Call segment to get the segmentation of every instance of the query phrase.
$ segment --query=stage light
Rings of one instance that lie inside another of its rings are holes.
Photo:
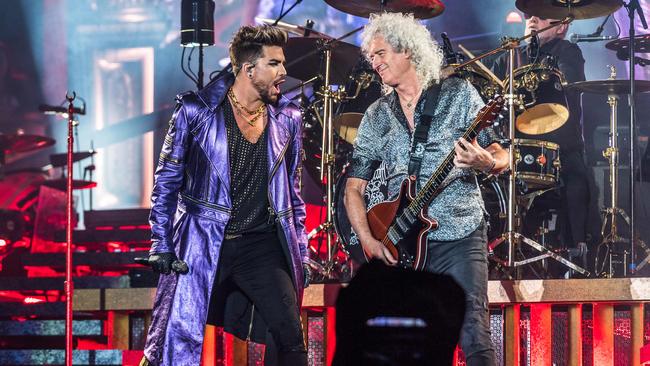
[[[214,44],[214,14],[215,4],[213,0],[182,0],[181,9],[181,45],[187,47],[210,46]]]
[[[506,17],[506,23],[523,23],[523,19],[521,14],[519,12],[515,11],[511,11]]]

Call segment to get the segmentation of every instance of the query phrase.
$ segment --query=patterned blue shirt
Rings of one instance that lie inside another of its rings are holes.
[[[353,155],[348,170],[349,176],[369,181],[366,190],[368,209],[378,203],[397,196],[402,181],[407,178],[411,144],[413,136],[408,127],[406,119],[401,108],[397,94],[393,92],[380,98],[367,109],[359,127]],[[454,147],[454,143],[465,133],[484,104],[478,93],[470,83],[465,80],[453,77],[444,80],[429,131],[417,184],[418,190],[430,177]],[[431,203],[428,209],[429,217],[438,220],[439,228],[429,233],[428,240],[441,241],[451,241],[465,238],[475,231],[483,219],[485,210],[474,170],[454,168],[442,186],[445,187]],[[498,141],[498,137],[492,128],[486,128],[478,135],[478,144],[484,147]],[[426,98],[423,92],[415,110],[414,117],[415,127],[420,123]],[[384,183],[387,187],[387,193],[381,194],[379,187]],[[376,168],[381,162],[380,169]]]

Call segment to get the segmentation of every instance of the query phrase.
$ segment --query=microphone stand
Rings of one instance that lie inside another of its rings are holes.
[[[630,212],[630,271],[632,275],[635,271],[635,251],[634,244],[636,239],[635,226],[635,131],[636,127],[635,104],[635,11],[639,14],[642,25],[645,29],[649,29],[641,7],[638,0],[630,0],[625,6],[628,12],[629,22],[629,67],[630,91],[629,96],[630,118]]]
[[[65,358],[66,366],[72,366],[73,331],[72,327],[73,313],[73,295],[74,287],[72,277],[72,268],[73,264],[72,257],[72,235],[73,231],[72,224],[72,205],[73,201],[72,197],[73,175],[73,145],[74,139],[73,135],[74,115],[75,110],[73,102],[77,94],[73,91],[71,96],[66,93],[66,98],[68,102],[68,125],[67,148],[67,166],[68,172],[66,186],[66,262],[65,266],[66,272],[64,289],[66,300],[65,342]]]
[[[296,0],[294,4],[290,7],[276,19],[272,26],[276,26],[279,22],[282,19],[296,6],[303,1],[301,0]]]

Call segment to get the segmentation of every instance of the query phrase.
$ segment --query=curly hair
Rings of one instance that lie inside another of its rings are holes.
[[[415,67],[417,76],[423,88],[427,88],[440,80],[443,55],[438,43],[432,38],[426,27],[415,20],[412,14],[392,13],[383,13],[381,14],[371,14],[370,18],[361,35],[362,42],[361,46],[365,56],[369,59],[368,50],[373,38],[380,36],[398,52],[408,51],[411,55],[411,59]]]
[[[273,46],[284,47],[288,39],[287,33],[278,28],[267,25],[261,25],[259,26],[242,26],[233,37],[229,47],[229,53],[235,76],[239,71],[242,65],[247,62],[254,64],[263,54],[263,46]]]

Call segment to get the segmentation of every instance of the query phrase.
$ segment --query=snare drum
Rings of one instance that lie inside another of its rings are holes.
[[[533,135],[544,134],[556,130],[566,123],[569,117],[568,105],[564,88],[566,81],[560,71],[554,68],[537,64],[532,64],[513,70],[514,82],[513,86],[515,93],[522,95],[522,104],[517,111],[516,124],[517,130],[526,134]],[[506,91],[509,87],[509,80],[505,79]]]
[[[514,142],[515,151],[516,177],[526,183],[528,189],[542,189],[555,186],[559,180],[560,168],[559,145],[551,142],[539,140],[527,139],[515,139]]]

